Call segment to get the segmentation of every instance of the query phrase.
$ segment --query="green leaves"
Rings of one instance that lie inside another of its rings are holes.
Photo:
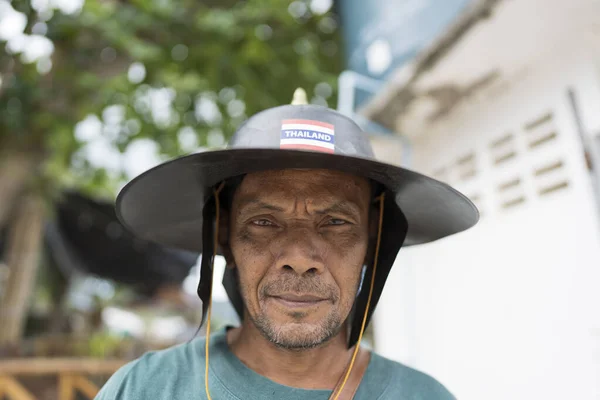
[[[312,16],[307,3],[297,2],[291,4],[277,0],[217,1],[182,0],[177,2],[162,0],[87,0],[79,13],[67,15],[58,10],[32,9],[26,1],[16,2],[28,20],[25,34],[30,34],[36,23],[43,21],[46,25],[46,35],[54,45],[50,70],[43,75],[37,63],[25,64],[19,54],[9,52],[10,39],[0,55],[0,135],[3,143],[41,148],[47,158],[46,178],[57,185],[76,185],[91,190],[114,191],[130,176],[86,159],[81,148],[98,146],[126,153],[129,143],[143,137],[156,142],[161,157],[172,157],[193,151],[190,145],[220,146],[245,118],[265,108],[290,102],[294,89],[301,85],[311,93],[317,84],[325,82],[334,88],[329,104],[334,105],[336,77],[341,69],[340,57],[331,50],[339,45],[332,14]],[[75,125],[89,115],[97,115],[101,123],[100,131],[90,143],[75,136]],[[123,115],[109,123],[102,117],[104,109],[115,104],[123,105]]]

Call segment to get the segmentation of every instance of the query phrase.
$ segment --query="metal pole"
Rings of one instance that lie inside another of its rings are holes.
[[[586,132],[583,123],[577,98],[574,89],[570,88],[568,92],[569,103],[573,114],[577,129],[584,152],[584,157],[588,167],[590,170],[592,188],[595,194],[595,198],[598,209],[600,213],[600,150],[594,145],[593,140]]]
[[[337,111],[352,118],[371,136],[385,136],[388,138],[393,137],[400,140],[402,148],[401,160],[404,167],[409,167],[412,163],[412,144],[407,137],[390,130],[378,124],[355,112],[355,92],[357,88],[373,94],[375,94],[384,87],[385,82],[371,78],[349,70],[345,70],[340,75],[338,79],[338,89],[339,87]]]

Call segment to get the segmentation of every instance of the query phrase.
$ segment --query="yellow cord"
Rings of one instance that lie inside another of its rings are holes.
[[[385,193],[383,193],[379,196],[380,208],[378,230],[377,237],[372,275],[366,307],[357,343],[355,346],[351,360],[343,381],[338,391],[333,398],[333,400],[337,400],[342,392],[351,372],[357,355],[360,348],[360,345],[365,327],[373,291],[374,287],[375,277],[378,260],[380,243],[381,239],[384,205],[384,197]]]
[[[209,306],[207,312],[207,322],[205,348],[205,389],[208,400],[213,400],[209,392],[208,378],[209,374],[209,354],[210,332],[212,305],[212,291],[214,271],[214,261],[217,255],[220,214],[220,209],[219,194],[224,186],[224,181],[214,191],[216,209],[215,216],[215,229],[213,249],[213,256],[211,261],[210,284]]]

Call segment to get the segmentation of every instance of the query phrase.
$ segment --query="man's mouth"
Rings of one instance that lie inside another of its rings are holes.
[[[324,297],[316,295],[308,294],[285,293],[281,294],[270,296],[273,300],[286,307],[293,308],[303,308],[316,306],[321,304],[327,301],[328,299]]]

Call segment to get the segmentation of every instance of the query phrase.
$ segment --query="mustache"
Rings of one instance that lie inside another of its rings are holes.
[[[331,299],[336,303],[339,299],[339,295],[337,290],[333,287],[317,279],[312,279],[302,278],[298,279],[286,277],[285,279],[278,279],[265,283],[260,290],[261,299],[283,293],[297,293],[314,295],[325,298]]]

